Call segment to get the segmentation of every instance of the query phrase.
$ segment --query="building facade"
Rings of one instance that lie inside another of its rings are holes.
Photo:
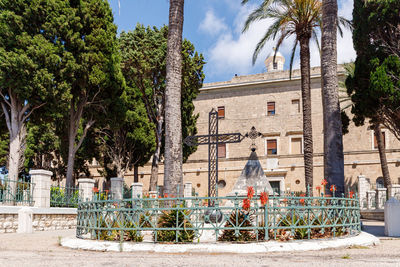
[[[273,189],[281,191],[291,190],[296,191],[305,191],[302,130],[302,110],[300,82],[300,70],[293,70],[291,80],[288,71],[283,70],[284,57],[279,53],[273,63],[272,56],[267,58],[265,62],[268,72],[253,75],[239,76],[235,75],[230,81],[210,83],[204,85],[195,101],[196,112],[200,114],[197,125],[198,134],[208,134],[208,114],[213,108],[219,112],[219,133],[233,133],[238,132],[244,135],[254,126],[263,135],[254,141],[257,147],[256,152]],[[346,187],[357,189],[358,176],[362,175],[369,178],[372,184],[378,187],[382,184],[382,175],[378,151],[373,132],[368,123],[361,127],[356,127],[351,122],[348,134],[344,135],[343,142],[344,147],[345,181]],[[231,191],[244,166],[250,154],[251,140],[245,139],[240,143],[222,145],[218,146],[219,162],[219,195],[226,195]],[[314,185],[320,185],[323,178],[323,118],[320,67],[311,68],[312,119],[314,152]],[[208,146],[199,146],[196,152],[191,155],[183,167],[184,177],[184,182],[191,182],[194,189],[201,197],[207,195],[208,185]],[[400,175],[400,142],[386,129],[382,129],[384,134],[388,165],[393,183],[399,183]],[[142,168],[139,168],[139,182],[143,183],[144,189],[148,189],[151,167],[151,161]],[[342,66],[338,66],[339,80],[345,80],[345,72]],[[159,186],[163,184],[163,167],[161,163],[159,170]],[[128,174],[124,179],[129,186],[133,180],[133,174]]]

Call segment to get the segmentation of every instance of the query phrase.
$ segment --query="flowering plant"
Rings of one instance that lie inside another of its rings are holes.
[[[243,204],[242,208],[246,211],[249,211],[250,207],[250,199],[246,198],[247,199],[243,199]]]
[[[304,204],[305,200],[304,199],[300,199],[299,202],[302,204]],[[299,196],[301,197],[305,197],[305,194],[304,193]]]
[[[349,192],[349,197],[352,198],[353,198],[354,194],[354,192],[352,191]]]
[[[326,179],[323,179],[322,183],[321,184],[321,185],[326,186],[328,183]]]
[[[255,193],[254,188],[250,186],[250,187],[247,188],[247,197],[250,201],[252,199]]]
[[[336,186],[335,185],[331,185],[330,190],[332,192],[336,191]]]
[[[98,193],[99,191],[100,190],[96,187],[93,187],[92,191],[93,189],[93,192]]]
[[[260,196],[261,205],[264,206],[266,205],[268,201],[268,197],[269,197],[267,193],[266,192],[262,192],[261,191]]]

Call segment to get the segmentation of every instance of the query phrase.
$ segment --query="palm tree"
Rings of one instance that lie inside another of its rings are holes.
[[[321,69],[324,115],[324,175],[328,182],[327,187],[334,184],[336,186],[338,194],[344,193],[344,163],[342,133],[342,125],[338,90],[337,67],[337,28],[338,22],[337,7],[337,0],[324,0],[322,6],[322,30],[321,43],[322,47],[321,60]]]
[[[182,37],[184,14],[184,0],[170,0],[169,17],[169,28],[167,44],[166,73],[165,113],[165,150],[164,173],[164,189],[167,194],[178,195],[177,189],[179,185],[183,185],[182,164],[182,142],[181,109],[181,92],[182,70]],[[182,186],[179,194],[182,195],[183,190]]]
[[[321,7],[322,5],[320,0],[264,0],[261,5],[250,14],[245,23],[243,32],[247,31],[250,25],[256,21],[269,18],[273,19],[273,23],[267,30],[265,34],[257,45],[253,55],[253,65],[258,55],[268,40],[278,37],[276,45],[276,52],[284,40],[291,36],[295,36],[295,40],[292,51],[290,61],[290,73],[291,73],[294,55],[298,44],[300,45],[301,90],[302,96],[303,120],[304,159],[306,187],[308,194],[312,195],[313,181],[313,141],[312,132],[311,109],[310,72],[310,40],[313,38],[318,42],[316,31],[321,25]],[[242,4],[248,3],[248,0],[243,0]]]

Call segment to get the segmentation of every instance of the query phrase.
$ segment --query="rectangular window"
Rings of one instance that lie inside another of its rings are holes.
[[[226,144],[224,143],[222,144],[218,144],[218,158],[226,158]]]
[[[291,154],[302,154],[302,138],[291,138]]]
[[[275,102],[268,102],[267,105],[267,115],[270,116],[275,115]]]
[[[225,118],[225,108],[224,106],[220,106],[219,108],[218,106],[218,118],[221,119]]]
[[[386,140],[385,133],[386,132],[382,131],[383,144],[386,149]],[[378,149],[378,144],[375,134],[374,137],[374,149]]]
[[[277,140],[275,139],[269,139],[271,140],[267,140],[267,155],[277,155]]]
[[[295,99],[293,100],[292,101],[292,114],[296,114],[300,113],[300,101],[299,99]]]

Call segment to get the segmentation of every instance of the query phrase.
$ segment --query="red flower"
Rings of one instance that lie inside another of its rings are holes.
[[[330,190],[331,192],[336,191],[336,186],[335,185],[331,185]]]
[[[247,196],[249,200],[251,200],[255,192],[253,187],[249,186],[251,187],[247,187]]]
[[[264,206],[268,201],[268,197],[269,197],[267,193],[265,192],[261,192],[260,195],[261,205]]]
[[[316,186],[316,190],[320,191],[321,189],[321,187],[320,186]]]
[[[349,197],[352,198],[353,198],[354,194],[354,192],[352,191],[349,192]]]
[[[298,201],[302,204],[304,204],[305,200],[303,199],[301,199]],[[304,193],[299,196],[303,197],[305,196],[305,195]]]
[[[168,198],[168,194],[166,192],[164,195],[164,198]]]
[[[321,184],[321,185],[326,186],[328,183],[326,179],[323,179],[322,183]]]
[[[93,189],[93,192],[98,193],[99,191],[100,190],[96,187],[93,187],[92,191]]]
[[[242,208],[247,211],[250,209],[250,200],[249,199],[245,199],[243,200],[243,204]]]

